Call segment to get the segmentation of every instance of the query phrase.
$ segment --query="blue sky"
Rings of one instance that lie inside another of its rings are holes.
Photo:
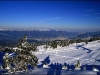
[[[100,2],[94,1],[95,2],[86,1],[88,2],[82,1],[50,1],[11,1],[0,1],[0,28],[7,28],[20,29],[18,28],[25,29],[43,29],[56,29],[73,30],[100,30]]]

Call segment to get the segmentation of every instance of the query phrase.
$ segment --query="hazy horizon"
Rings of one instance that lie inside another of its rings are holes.
[[[74,32],[95,32],[100,31],[100,29],[49,29],[39,28],[35,29],[37,28],[28,28],[30,29],[25,28],[21,29],[23,28],[0,28],[0,30],[4,29],[5,30],[26,30],[24,31],[30,30],[28,31],[35,30],[45,30],[43,31],[48,30],[46,31],[51,30],[56,30],[61,31]]]

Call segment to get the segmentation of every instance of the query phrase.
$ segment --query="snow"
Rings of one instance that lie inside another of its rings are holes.
[[[75,68],[75,70],[81,70],[81,68]]]
[[[61,70],[49,69],[45,69],[42,68],[38,69],[32,70],[32,72],[27,73],[23,73],[24,75],[28,75],[26,74],[31,75],[42,75],[40,74],[45,75],[86,75],[84,74],[89,75],[96,75],[98,74],[94,71],[87,71],[89,70],[84,71],[80,71],[76,70],[78,71],[73,71]]]
[[[93,68],[93,72],[94,71],[100,72],[99,71],[97,68]]]
[[[38,57],[38,61],[39,61],[38,65],[43,64],[40,62],[45,60],[43,59],[45,59],[49,56],[50,63],[48,65],[54,64],[55,63],[59,63],[63,65],[65,63],[71,65],[75,65],[79,59],[82,67],[82,65],[100,65],[100,61],[96,61],[99,60],[100,60],[100,43],[97,41],[99,40],[91,42],[90,42],[87,44],[83,43],[85,42],[79,43],[78,42],[77,47],[75,43],[65,47],[59,47],[59,46],[55,49],[50,48],[50,46],[46,51],[44,48],[44,44],[43,46],[39,46],[38,49],[40,51],[34,52],[37,57]],[[100,71],[96,68],[92,69],[94,70],[89,71],[85,70],[84,72],[84,70],[80,71],[82,69],[80,68],[79,68],[73,71],[74,70],[70,71],[69,70],[72,68],[68,69],[68,71],[64,71],[66,69],[62,68],[61,73],[64,74],[62,73],[69,74],[78,74],[76,73],[81,74],[85,74],[83,73],[88,74],[95,74],[93,75],[98,74],[96,73]],[[44,69],[40,70],[43,71],[44,74]],[[52,69],[53,71],[53,68]]]
[[[97,75],[97,71],[98,72],[100,71],[96,68],[92,68],[91,71],[86,69],[87,70],[83,70],[80,68],[69,68],[67,65],[67,68],[62,67],[62,64],[63,66],[65,62],[68,65],[75,65],[77,62],[79,60],[81,64],[81,66],[86,65],[100,65],[100,43],[97,41],[99,40],[91,42],[90,42],[87,44],[83,43],[85,42],[77,43],[77,47],[75,43],[72,44],[68,46],[64,47],[59,47],[58,45],[58,47],[54,49],[50,48],[50,47],[46,50],[45,51],[44,46],[46,45],[38,46],[38,51],[36,52],[31,52],[33,53],[37,56],[38,60],[38,65],[36,69],[35,67],[33,71],[32,69],[30,72],[21,73],[25,75],[26,73],[26,75],[30,74],[28,75],[39,74],[44,74],[46,75],[51,74],[53,75],[60,74],[58,75],[63,74],[77,74],[75,75],[79,74],[77,75],[82,74],[88,74],[86,75],[90,74]],[[47,65],[44,64],[43,66],[43,61],[46,61],[47,63]],[[8,54],[12,56],[14,54]]]
[[[49,66],[44,64],[43,67],[44,68],[51,68]]]
[[[57,47],[56,49],[48,48],[46,51],[43,47],[45,46],[43,45],[44,46],[39,46],[38,49],[40,51],[34,52],[37,57],[38,57],[39,61],[40,64],[41,62],[41,61],[45,59],[45,58],[49,56],[50,58],[50,63],[49,64],[53,63],[58,62],[62,64],[65,62],[68,64],[71,64],[69,65],[77,63],[78,60],[80,60],[81,64],[84,65],[88,64],[91,65],[95,64],[95,66],[97,62],[99,66],[100,64],[100,62],[99,62],[95,60],[99,60],[100,58],[100,43],[97,41],[92,41],[94,42],[90,42],[87,44],[83,43],[85,42],[79,43],[77,44],[77,48],[75,43],[70,45],[71,46],[61,47]]]

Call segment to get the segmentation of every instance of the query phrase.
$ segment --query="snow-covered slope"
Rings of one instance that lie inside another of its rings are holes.
[[[70,45],[65,47],[62,47],[58,46],[57,48],[53,49],[49,47],[47,50],[43,47],[46,45],[38,46],[38,50],[37,52],[33,52],[38,58],[38,66],[34,68],[35,69],[27,73],[22,73],[16,75],[23,75],[21,74],[28,75],[35,75],[36,73],[36,75],[40,74],[39,75],[43,74],[48,75],[61,75],[66,74],[64,75],[70,74],[68,75],[74,74],[78,75],[85,74],[89,75],[94,74],[92,75],[97,75],[97,71],[96,73],[97,69],[99,72],[100,71],[100,67],[99,64],[100,66],[100,42],[96,41],[92,41],[94,42],[90,42],[87,44],[83,43],[85,42],[79,43],[78,43],[76,47],[76,43]],[[75,70],[75,66],[74,66],[77,62],[79,60],[81,64],[81,68],[82,67],[80,70]],[[65,64],[67,64],[67,68],[66,70],[62,69],[62,66]],[[99,67],[99,70],[97,68],[96,66],[95,66],[96,68],[92,67],[94,66],[91,67],[90,65],[94,65],[98,65]],[[84,66],[86,66],[86,70],[83,70],[83,67],[82,66],[86,65]],[[43,64],[45,60],[46,64],[44,66]],[[9,55],[12,56],[13,56],[13,52],[12,54]]]
[[[99,60],[100,60],[100,42],[96,41],[92,41],[94,42],[90,42],[87,44],[83,43],[85,42],[79,43],[78,42],[77,47],[75,43],[70,45],[71,46],[63,47],[59,47],[59,45],[56,49],[48,48],[46,51],[43,47],[45,46],[39,46],[38,49],[40,51],[35,52],[35,54],[38,58],[39,60],[39,64],[41,64],[41,60],[42,61],[48,57],[49,56],[50,63],[49,64],[58,62],[59,63],[64,64],[64,62],[68,64],[73,65],[76,63],[77,63],[77,62],[79,59],[82,65],[87,65],[85,64],[90,65],[100,65],[100,61],[96,61]]]
[[[57,48],[53,49],[49,47],[46,51],[46,49],[44,49],[44,45],[42,46],[38,46],[38,51],[33,53],[35,53],[35,54],[38,58],[39,64],[38,62],[38,66],[37,68],[33,68],[35,69],[31,71],[33,72],[25,73],[26,74],[43,74],[47,75],[49,74],[56,75],[60,74],[58,75],[69,74],[69,75],[74,74],[78,75],[81,74],[90,74],[97,75],[97,73],[94,69],[96,69],[95,67],[93,70],[93,66],[91,67],[89,68],[91,69],[88,68],[90,64],[91,65],[100,65],[100,42],[96,41],[92,41],[94,42],[90,42],[87,44],[83,43],[85,42],[79,43],[78,42],[77,47],[75,43],[70,45],[71,46],[62,47],[58,46]],[[82,70],[82,68],[79,70],[74,70],[75,67],[72,66],[76,64],[78,60],[80,60],[81,66],[86,65],[87,65],[87,69],[86,70]],[[70,69],[67,65],[68,69],[67,70],[63,70],[62,67],[65,63],[66,64],[70,66]],[[43,61],[46,61],[47,65],[49,65],[49,67],[44,68],[43,65]],[[97,70],[99,71],[98,68]],[[57,68],[58,67],[60,68]]]

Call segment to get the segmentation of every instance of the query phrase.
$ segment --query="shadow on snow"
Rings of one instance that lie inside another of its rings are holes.
[[[91,50],[82,46],[85,46],[83,44],[81,45],[76,46],[78,50],[78,48],[83,48],[83,50],[87,50],[88,52],[86,53],[91,53],[92,50]]]

